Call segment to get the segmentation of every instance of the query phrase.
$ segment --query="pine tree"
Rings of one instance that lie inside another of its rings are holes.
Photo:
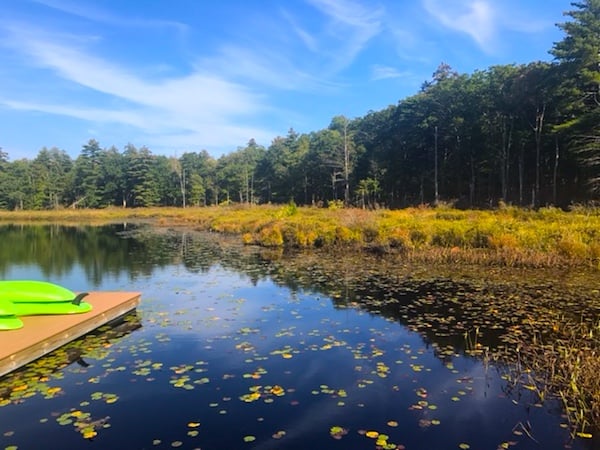
[[[562,81],[559,88],[566,101],[564,103],[563,122],[556,129],[570,136],[569,143],[573,151],[577,153],[588,170],[587,177],[592,191],[600,192],[600,0],[585,0],[571,4],[575,9],[564,14],[572,19],[558,25],[565,33],[564,39],[556,43],[551,52],[560,64],[562,75]]]

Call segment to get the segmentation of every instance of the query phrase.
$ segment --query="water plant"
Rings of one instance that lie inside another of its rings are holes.
[[[571,320],[554,321],[551,336],[541,336],[535,327],[517,343],[521,371],[524,367],[529,380],[523,383],[528,388],[536,391],[542,401],[550,394],[560,399],[574,435],[585,438],[592,438],[591,431],[596,429],[600,423],[600,364],[600,323],[575,322]]]

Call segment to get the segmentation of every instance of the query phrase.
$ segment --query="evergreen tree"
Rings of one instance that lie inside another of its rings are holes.
[[[565,38],[555,44],[551,52],[560,64],[562,74],[561,93],[566,96],[568,112],[558,130],[567,132],[569,136],[568,142],[572,149],[577,152],[588,171],[587,175],[589,184],[593,191],[600,192],[600,43],[600,0],[585,0],[572,3],[573,9],[564,14],[572,19],[558,25],[565,32]]]
[[[74,166],[74,173],[72,189],[75,195],[74,205],[84,205],[91,208],[96,208],[100,206],[103,193],[101,166],[101,154],[102,150],[98,142],[94,139],[90,139],[87,144],[84,145],[80,154],[76,160]]]

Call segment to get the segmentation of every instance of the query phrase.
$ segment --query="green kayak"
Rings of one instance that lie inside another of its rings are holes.
[[[28,280],[2,280],[0,283],[0,299],[8,300],[14,303],[28,303],[32,302],[37,303],[73,302],[78,296],[72,291],[59,285],[44,281]]]
[[[49,282],[30,280],[7,280],[5,281],[0,281],[0,301],[10,315],[18,316],[35,315],[58,314],[71,314],[84,313],[92,310],[92,305],[81,300],[88,294],[84,293],[77,294],[66,288]]]
[[[23,327],[23,323],[22,320],[15,316],[0,316],[0,331],[7,330],[13,330],[18,329]]]
[[[0,330],[9,330],[21,328],[23,326],[23,322],[15,315],[15,309],[12,303],[6,300],[0,299]]]

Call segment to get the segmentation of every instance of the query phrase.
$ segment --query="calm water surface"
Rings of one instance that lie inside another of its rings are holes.
[[[137,311],[109,328],[67,346],[0,381],[0,449],[308,449],[367,449],[388,448],[425,449],[583,449],[594,448],[593,441],[571,441],[558,404],[550,401],[540,406],[534,392],[512,386],[503,367],[484,357],[465,356],[466,337],[458,339],[451,333],[424,333],[409,324],[410,305],[420,305],[436,292],[415,289],[406,291],[402,312],[393,312],[383,300],[390,289],[372,283],[379,278],[378,266],[369,267],[364,283],[352,276],[364,263],[352,261],[328,271],[314,263],[308,271],[299,259],[284,259],[229,245],[202,234],[178,231],[150,230],[121,225],[104,227],[0,226],[0,279],[45,279],[78,291],[109,290],[141,291],[143,299]],[[439,291],[448,294],[448,279]]]

